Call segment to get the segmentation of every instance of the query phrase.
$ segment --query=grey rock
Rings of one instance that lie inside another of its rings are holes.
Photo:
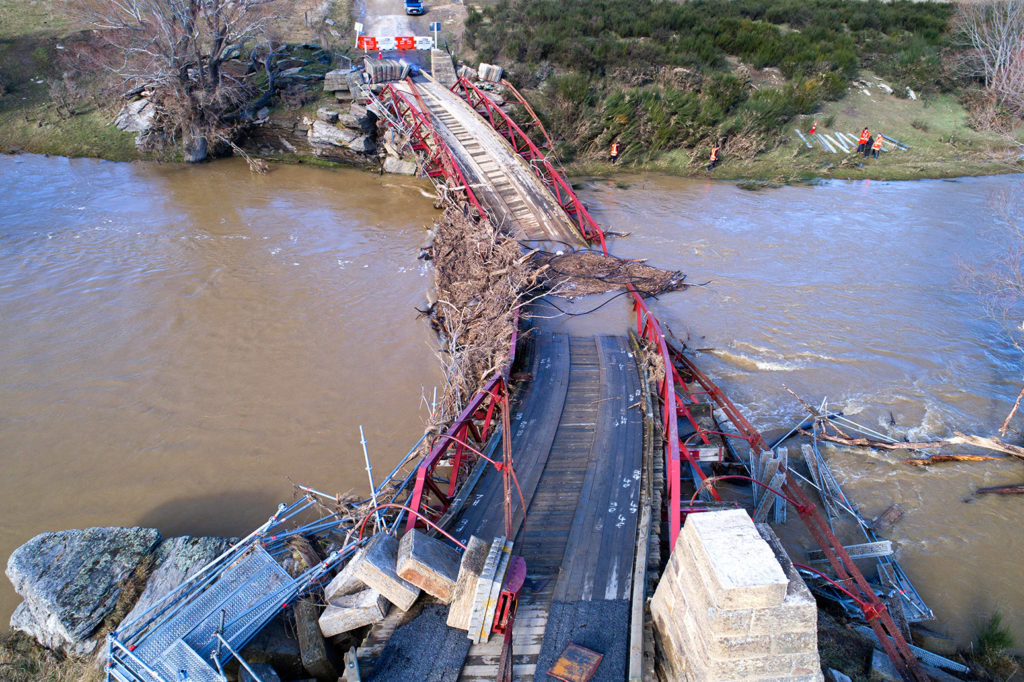
[[[126,624],[138,617],[191,576],[230,547],[230,541],[225,538],[180,536],[164,540],[157,547],[154,553],[154,565],[143,591],[135,605],[122,622]]]
[[[382,620],[387,614],[390,604],[378,591],[367,589],[361,592],[336,598],[329,603],[319,618],[319,625],[324,637],[332,637]]]
[[[268,119],[270,114],[270,110],[269,107],[263,107],[257,111],[255,116],[258,121],[264,121]]]
[[[199,136],[186,143],[184,147],[184,161],[187,163],[199,163],[203,161],[207,158],[208,148],[208,139],[204,136]]]
[[[131,575],[160,539],[160,533],[154,528],[101,527],[40,534],[14,551],[8,562],[6,573],[14,588],[25,599],[12,616],[11,627],[27,633],[48,648],[61,648],[73,653],[86,654],[95,649],[95,642],[86,641],[115,606],[121,593],[120,584]]]
[[[325,92],[349,91],[348,76],[348,69],[338,69],[327,72],[324,76],[324,84],[323,88]]]
[[[356,117],[349,113],[340,113],[338,119],[338,123],[342,126],[353,129],[361,130],[361,126],[360,122]]]
[[[404,175],[415,175],[417,172],[417,166],[415,162],[407,161],[389,155],[385,159],[383,165],[384,172],[393,174]]]
[[[380,531],[366,546],[363,560],[357,565],[356,576],[369,587],[382,594],[389,601],[403,611],[407,611],[411,608],[421,592],[420,588],[399,577],[396,572],[398,541],[394,536]]]
[[[335,109],[328,107],[320,107],[317,111],[317,118],[321,121],[331,124],[336,124],[339,119],[339,112]]]
[[[376,145],[372,138],[367,135],[363,135],[356,138],[347,145],[349,149],[358,153],[365,154],[376,154]]]
[[[334,126],[319,120],[313,122],[307,134],[310,144],[317,146],[344,146],[352,142],[358,137],[357,133],[347,129]]]
[[[365,590],[367,586],[357,577],[358,565],[363,561],[365,554],[365,548],[360,548],[325,588],[325,597],[329,601]]]
[[[377,117],[364,105],[354,101],[350,107],[350,113],[355,119],[359,128],[366,132],[372,131],[376,126],[376,121]]]
[[[119,129],[128,132],[141,133],[147,131],[152,124],[156,112],[149,99],[143,98],[125,104],[115,120],[115,126]]]

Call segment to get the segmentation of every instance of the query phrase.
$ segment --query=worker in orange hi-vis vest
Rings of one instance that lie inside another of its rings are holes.
[[[712,149],[709,158],[710,162],[706,169],[710,171],[715,168],[719,161],[719,147],[717,143]]]
[[[880,134],[878,134],[873,143],[872,148],[872,154],[873,158],[878,159],[883,143],[883,136]]]
[[[617,160],[619,156],[620,150],[620,145],[618,141],[616,141],[611,145],[610,156],[610,161],[614,164]]]
[[[865,157],[868,154],[871,136],[867,126],[861,130],[857,151],[859,153],[863,153]]]

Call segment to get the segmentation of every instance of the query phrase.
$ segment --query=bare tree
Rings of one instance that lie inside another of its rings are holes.
[[[980,1],[963,0],[957,5],[956,25],[963,44],[967,49],[965,64],[970,76],[981,79],[996,104],[1005,107],[1018,117],[1024,117],[1024,0],[984,0]]]
[[[240,119],[244,104],[253,94],[244,79],[244,68],[228,69],[226,63],[245,47],[252,49],[263,43],[265,53],[273,54],[274,50],[268,36],[276,19],[294,5],[294,0],[72,0],[72,5],[82,17],[98,30],[108,43],[107,65],[121,77],[125,96],[145,92],[156,107],[156,122],[145,140],[150,147],[159,148],[183,142],[186,160],[199,161],[206,157],[208,145],[218,142],[228,143]]]

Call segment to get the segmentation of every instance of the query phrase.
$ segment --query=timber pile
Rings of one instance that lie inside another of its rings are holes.
[[[666,292],[687,288],[684,282],[685,276],[682,272],[664,270],[645,264],[643,260],[628,260],[592,251],[579,251],[556,254],[541,251],[534,256],[534,262],[538,269],[539,280],[541,284],[567,298],[607,292],[624,289],[629,283],[644,296],[656,296]]]

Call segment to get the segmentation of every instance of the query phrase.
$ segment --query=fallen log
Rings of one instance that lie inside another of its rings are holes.
[[[1024,494],[1024,484],[1018,484],[1016,485],[1000,486],[981,488],[975,491],[975,494],[999,494],[1003,495],[1020,494]]]
[[[919,458],[909,458],[904,460],[904,463],[913,466],[927,466],[938,463],[951,462],[967,462],[990,461],[997,461],[1006,459],[1005,457],[988,455],[958,454],[952,454],[948,455],[934,455],[929,457]]]
[[[936,449],[956,445],[969,445],[988,450],[1003,453],[1024,460],[1024,447],[1014,445],[1006,443],[998,438],[963,434],[956,431],[952,438],[923,442],[902,442],[890,443],[872,440],[865,438],[853,438],[830,435],[826,433],[817,433],[817,438],[831,442],[847,445],[887,450],[921,449]],[[801,433],[808,436],[813,436],[810,432],[801,429]]]

